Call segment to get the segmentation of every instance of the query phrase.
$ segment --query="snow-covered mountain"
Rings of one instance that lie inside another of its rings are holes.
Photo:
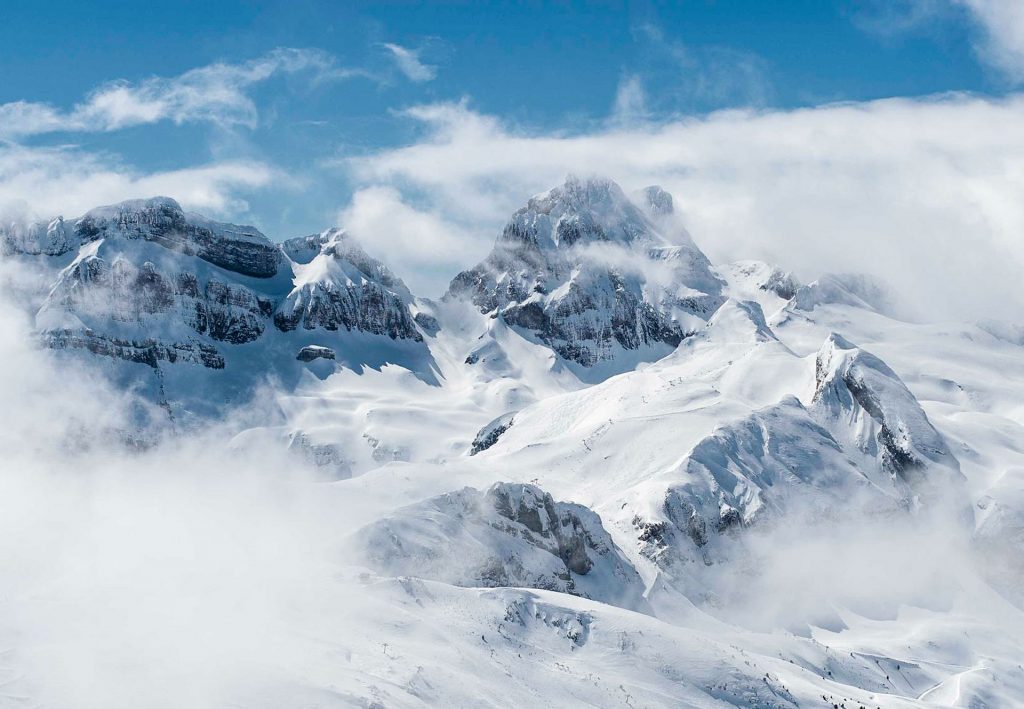
[[[569,178],[564,184],[532,199],[512,216],[489,255],[481,264],[454,277],[447,297],[469,299],[481,312],[490,313],[551,347],[563,359],[586,368],[622,358],[624,354],[634,353],[629,362],[658,359],[695,332],[721,303],[721,284],[705,256],[680,229],[668,238],[654,222],[672,215],[672,198],[657,188],[647,188],[649,214],[628,199],[619,186],[610,180]]]
[[[636,610],[645,609],[644,588],[640,576],[613,541],[597,515],[582,505],[557,502],[534,485],[497,483],[483,493],[468,487],[396,511],[394,515],[375,522],[357,534],[366,556],[381,573],[437,580],[464,586],[505,587],[512,586],[544,589],[577,595]]]
[[[160,197],[93,209],[81,218],[9,228],[2,235],[5,254],[24,257],[45,256],[44,267],[51,275],[35,319],[44,344],[55,350],[75,350],[144,367],[115,367],[119,377],[147,388],[171,411],[210,410],[202,404],[211,385],[224,394],[219,400],[238,403],[269,375],[292,383],[307,369],[322,377],[337,365],[380,367],[389,360],[424,369],[429,358],[413,313],[413,299],[406,286],[383,265],[366,254],[344,231],[336,229],[275,245],[255,228],[221,223],[184,212],[174,200]],[[223,370],[223,377],[204,370]]]
[[[668,192],[651,186],[630,197],[611,180],[571,178],[515,211],[484,262],[457,275],[441,300],[421,299],[342,228],[274,244],[254,228],[212,222],[163,197],[95,209],[81,218],[5,227],[0,233],[4,254],[15,268],[39,274],[20,295],[44,345],[63,363],[102,371],[164,409],[183,433],[243,410],[227,445],[238,454],[268,446],[321,473],[316,508],[337,523],[340,569],[331,579],[357,600],[294,619],[306,663],[282,668],[276,689],[242,705],[391,705],[798,706],[1010,706],[1024,696],[1024,613],[1019,589],[1024,569],[1024,351],[1009,326],[904,322],[882,284],[855,274],[821,274],[806,286],[782,268],[754,261],[713,265],[683,230]],[[372,630],[384,650],[360,639]],[[909,567],[920,584],[898,580]]]

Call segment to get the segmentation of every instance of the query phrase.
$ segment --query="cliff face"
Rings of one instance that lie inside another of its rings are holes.
[[[564,185],[534,198],[512,216],[488,257],[475,267],[456,276],[450,286],[448,297],[469,299],[481,312],[492,314],[540,339],[563,358],[587,368],[614,359],[623,351],[659,350],[661,354],[675,347],[721,304],[721,285],[704,254],[683,235],[675,243],[664,237],[654,220],[671,214],[671,196],[657,188],[648,188],[644,208],[630,201],[613,181],[596,179],[582,181],[571,177]]]
[[[44,346],[57,350],[74,350],[156,369],[160,398],[169,398],[161,371],[228,370],[238,392],[269,374],[294,373],[309,364],[323,377],[328,359],[298,356],[313,347],[346,353],[346,336],[361,337],[359,352],[344,360],[346,365],[381,364],[373,360],[375,337],[392,350],[399,343],[426,349],[410,309],[414,299],[403,283],[342,231],[334,229],[277,245],[252,227],[217,222],[184,211],[173,199],[153,198],[94,209],[81,218],[0,228],[0,243],[6,256],[29,257],[45,274],[35,320]],[[201,396],[192,385],[186,383],[183,396]],[[259,369],[247,366],[253,359],[262,363]]]
[[[78,244],[109,238],[149,241],[169,250],[196,257],[234,273],[260,278],[267,278],[276,274],[282,258],[279,249],[255,228],[211,221],[199,215],[185,213],[173,199],[159,197],[147,200],[135,200],[108,207],[94,209],[75,222],[73,231]]]
[[[290,331],[300,327],[309,330],[356,330],[397,339],[423,341],[409,309],[412,297],[405,285],[381,263],[370,257],[342,229],[331,229],[317,235],[289,240],[281,246],[295,272],[294,287],[274,313],[274,323],[281,331]]]

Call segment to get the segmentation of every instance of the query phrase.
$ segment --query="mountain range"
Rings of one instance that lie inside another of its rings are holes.
[[[215,222],[163,196],[96,208],[79,217],[0,228],[3,257],[32,276],[19,286],[17,302],[32,317],[39,344],[60,362],[101,372],[140,398],[129,436],[152,446],[164,435],[186,436],[248,408],[226,445],[237,449],[266,444],[286,451],[351,511],[344,551],[376,589],[365,616],[380,625],[397,609],[418,624],[452,623],[452,638],[442,653],[415,642],[386,663],[304,686],[345,685],[351,705],[475,704],[483,689],[453,680],[444,665],[455,655],[491,678],[496,705],[583,704],[598,706],[1001,706],[1024,693],[1024,635],[998,625],[992,609],[1024,604],[1016,571],[1024,570],[1024,363],[1022,344],[993,325],[901,320],[883,283],[860,274],[822,274],[806,285],[783,268],[753,260],[714,265],[685,230],[671,195],[655,186],[628,195],[611,179],[571,177],[514,212],[483,261],[456,275],[440,298],[420,297],[341,227],[274,243],[254,227]],[[906,608],[867,607],[862,598],[794,614],[766,629],[737,611],[748,578],[772,578],[764,539],[785,539],[787,530],[901,529],[917,520],[935,524],[977,552],[984,585],[908,621]],[[948,627],[980,636],[960,642]]]

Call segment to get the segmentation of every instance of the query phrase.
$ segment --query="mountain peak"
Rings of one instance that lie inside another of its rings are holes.
[[[721,303],[721,282],[712,274],[708,260],[692,242],[673,244],[663,237],[656,226],[613,180],[597,177],[583,179],[569,175],[564,184],[530,199],[526,206],[514,213],[487,259],[453,279],[448,297],[468,297],[481,312],[499,314],[507,323],[536,336],[565,359],[588,368],[632,351],[623,361],[664,355],[697,329]]]
[[[113,213],[124,212],[138,212],[148,210],[166,209],[183,213],[181,206],[176,200],[170,197],[157,195],[149,198],[140,198],[125,200],[113,204],[96,207],[88,211],[85,216],[107,216]]]
[[[674,213],[674,203],[672,195],[659,186],[653,185],[643,189],[640,194],[644,204],[650,213],[655,216],[666,216]]]
[[[562,185],[549,190],[546,194],[551,195],[559,193],[568,199],[580,205],[605,203],[610,200],[627,201],[626,196],[618,184],[609,178],[597,175],[583,177],[569,173]]]
[[[612,180],[601,177],[580,178],[570,174],[563,184],[532,198],[512,216],[503,233],[502,240],[509,242],[525,242],[540,250],[563,249],[580,244],[603,242],[631,243],[645,237],[657,245],[664,242],[642,211],[628,198],[619,185]]]
[[[196,256],[219,267],[245,275],[267,279],[277,273],[281,255],[276,245],[254,227],[218,222],[198,214],[185,213],[176,201],[168,197],[155,198],[131,200],[92,209],[74,223],[75,236],[79,245],[107,238],[150,242],[171,250]]]
[[[813,406],[821,420],[829,425],[837,421],[859,421],[858,425],[848,428],[853,439],[853,448],[876,458],[885,472],[912,483],[921,479],[926,467],[947,469],[953,479],[959,479],[959,465],[941,435],[932,425],[918,401],[897,374],[880,358],[858,347],[839,334],[831,333],[819,350],[816,361],[816,387],[813,399]]]
[[[706,332],[717,341],[756,342],[768,342],[778,340],[768,325],[760,305],[750,300],[735,300],[730,298],[723,303],[708,321]]]

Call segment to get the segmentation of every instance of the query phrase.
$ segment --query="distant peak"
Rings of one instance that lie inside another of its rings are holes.
[[[656,247],[666,243],[644,212],[624,194],[620,186],[610,179],[599,177],[580,178],[570,174],[563,184],[531,198],[526,205],[513,214],[500,239],[506,243],[530,245],[541,250],[560,250],[577,244],[617,242],[625,245],[644,238]]]
[[[136,212],[161,209],[161,208],[177,212],[183,212],[181,206],[175,199],[165,196],[155,196],[150,198],[125,200],[121,202],[95,208],[89,211],[86,216],[106,215],[112,212]]]
[[[775,341],[777,338],[768,325],[760,305],[754,301],[746,300],[736,300],[730,298],[723,303],[709,320],[707,324],[707,331],[713,335],[718,341],[724,339],[740,342],[754,341],[759,342]]]
[[[822,349],[831,349],[850,350],[859,349],[858,347],[838,333],[832,332],[828,337],[825,342]]]
[[[324,230],[315,238],[319,243],[324,245],[331,244],[337,244],[343,242],[353,242],[355,241],[347,231],[341,227],[335,226]]]
[[[605,177],[594,175],[582,177],[573,174],[569,174],[562,185],[549,191],[545,196],[556,199],[564,200],[578,207],[582,207],[605,204],[609,202],[625,202],[629,200],[619,185],[614,181]]]
[[[181,209],[180,204],[173,198],[166,196],[155,196],[144,200],[138,200],[148,207],[167,206],[176,209]]]
[[[666,216],[674,213],[674,203],[672,195],[659,186],[653,185],[645,188],[641,191],[641,194],[644,204],[650,213],[656,216]]]

